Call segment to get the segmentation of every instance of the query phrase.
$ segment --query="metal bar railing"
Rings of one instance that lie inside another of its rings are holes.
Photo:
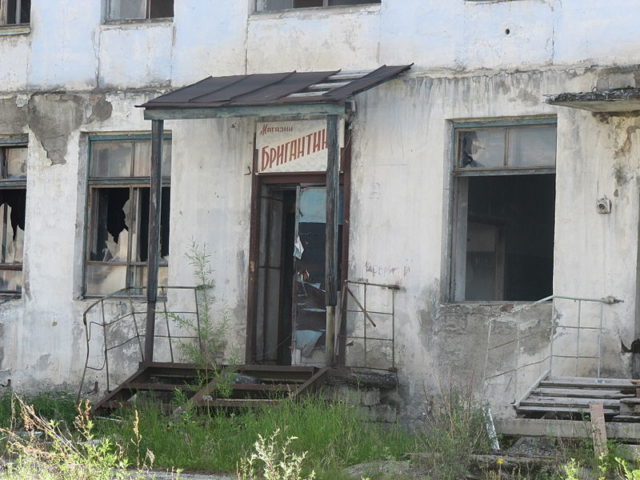
[[[577,377],[580,372],[580,360],[594,360],[597,377],[600,378],[602,371],[602,339],[604,331],[604,325],[605,305],[612,305],[622,301],[614,297],[594,298],[575,297],[560,295],[552,295],[537,301],[519,306],[489,319],[487,331],[487,344],[483,377],[486,389],[488,380],[507,375],[512,375],[509,383],[513,386],[515,401],[516,406],[527,393],[523,396],[519,394],[522,371],[527,368],[540,365],[548,362],[548,369],[542,374],[541,378],[554,373],[554,359],[571,359],[575,361],[574,372]],[[491,341],[494,334],[494,324],[498,321],[509,321],[508,317],[531,309],[536,306],[553,300],[552,310],[552,317],[549,323],[549,347],[548,356],[525,362],[522,361],[521,352],[524,341],[531,337],[540,335],[539,331],[533,331],[523,335],[521,328],[521,322],[511,319],[515,331],[514,338],[492,345]],[[491,353],[510,346],[513,345],[513,367],[504,369],[492,374],[488,374],[488,369]],[[574,325],[564,321],[562,325],[554,321],[554,316],[557,311],[557,302],[563,300],[571,301],[577,303],[577,313]],[[569,354],[565,352],[558,353],[555,348],[555,343],[568,331],[575,331],[575,353]],[[599,304],[599,320],[596,327],[585,323],[583,318],[584,314],[583,303]],[[588,331],[597,332],[597,354],[588,355],[583,352],[584,341],[583,334]]]
[[[111,353],[124,347],[132,342],[137,341],[138,352],[140,361],[144,361],[143,339],[147,332],[141,332],[137,320],[137,315],[146,315],[146,309],[136,310],[136,301],[145,306],[141,293],[146,287],[124,288],[96,300],[87,307],[83,314],[83,323],[85,327],[85,334],[86,350],[85,363],[78,394],[78,400],[82,394],[88,371],[103,372],[104,381],[107,392],[111,390],[111,378],[110,357]],[[199,347],[202,348],[200,313],[197,291],[209,287],[205,286],[163,286],[159,289],[163,294],[163,313],[165,317],[166,334],[154,332],[154,338],[162,338],[167,340],[169,357],[171,362],[175,361],[174,351],[175,347],[174,342],[193,341],[199,342]],[[193,299],[194,303],[193,308],[180,308],[170,312],[167,303],[168,291],[194,291]],[[195,335],[188,335],[176,334],[172,331],[170,319],[179,317],[183,315],[195,315],[196,331]],[[92,333],[94,327],[99,328],[102,333],[101,359],[98,365],[91,365],[91,345],[94,340]],[[123,302],[129,306],[127,311],[108,315],[105,306],[109,301]],[[110,329],[122,325],[118,330],[117,343],[112,343],[110,336]],[[127,331],[127,326],[134,329],[131,337],[122,339],[122,334]],[[98,319],[92,319],[97,315]]]
[[[361,314],[363,319],[362,335],[346,334],[342,344],[346,345],[349,341],[357,341],[362,342],[363,349],[362,356],[362,364],[345,362],[352,368],[361,368],[375,370],[396,371],[395,341],[396,337],[395,326],[396,303],[395,294],[400,289],[399,285],[375,283],[364,281],[344,280],[341,294],[343,298],[341,303],[345,306],[342,311],[342,322],[346,322],[346,316],[351,313]],[[386,367],[376,366],[370,361],[369,350],[372,342],[383,342],[390,345],[390,366]],[[379,289],[392,292],[388,310],[377,305],[374,310],[369,309],[371,298],[375,298],[375,293],[370,289]],[[371,327],[377,331],[382,327],[379,322],[391,321],[389,337],[385,337],[370,333]],[[351,286],[362,286],[361,298],[356,294]],[[381,317],[377,322],[373,319],[372,314]],[[353,304],[353,308],[348,308],[348,299]]]

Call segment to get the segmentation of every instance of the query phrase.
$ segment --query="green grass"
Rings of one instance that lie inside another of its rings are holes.
[[[218,472],[235,472],[240,459],[251,454],[258,436],[268,437],[279,429],[283,437],[296,437],[290,448],[297,453],[308,452],[305,461],[306,468],[315,470],[320,478],[340,478],[338,472],[346,466],[376,459],[395,459],[416,448],[414,438],[397,426],[384,426],[363,421],[362,415],[356,407],[315,398],[309,398],[298,402],[284,402],[276,406],[237,414],[196,414],[188,411],[177,418],[163,414],[151,404],[139,410],[139,425],[142,451],[151,450],[155,456],[155,466],[163,468],[181,468],[187,470],[202,470]],[[99,434],[108,435],[123,444],[131,443],[123,440],[133,436],[134,416],[129,412],[123,412],[122,423],[105,420],[96,422]],[[131,456],[136,455],[132,444],[126,453]]]
[[[49,420],[53,420],[66,426],[71,426],[78,412],[75,395],[63,392],[48,392],[30,396],[26,395],[21,397],[25,403],[33,406],[36,414]],[[21,418],[19,402],[15,401],[13,392],[9,389],[4,391],[0,396],[0,428],[21,427]]]

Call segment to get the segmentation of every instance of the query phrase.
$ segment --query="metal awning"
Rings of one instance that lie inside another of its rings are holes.
[[[549,97],[546,101],[548,104],[586,110],[593,112],[611,113],[616,112],[623,112],[640,111],[640,88],[619,88],[621,89],[597,90],[589,92],[567,93],[563,93]]]
[[[152,120],[199,118],[248,117],[259,117],[285,115],[315,115],[344,114],[346,102],[354,95],[374,87],[391,79],[409,69],[412,65],[389,66],[385,65],[373,70],[361,71],[348,71],[296,72],[238,75],[215,77],[208,77],[200,81],[156,98],[140,106],[145,109],[145,118]]]
[[[340,164],[340,150],[338,134],[339,116],[347,113],[347,103],[353,95],[365,91],[389,80],[409,69],[411,65],[383,66],[374,70],[350,72],[341,70],[318,72],[297,72],[239,75],[206,78],[196,83],[176,90],[143,104],[145,119],[152,121],[151,163],[150,182],[147,289],[147,310],[144,359],[147,363],[153,360],[160,243],[160,216],[162,196],[161,178],[164,120],[242,117],[279,117],[325,116],[327,124],[326,212],[325,299],[327,311],[326,350],[327,358],[334,359],[333,343],[338,284],[338,223]]]

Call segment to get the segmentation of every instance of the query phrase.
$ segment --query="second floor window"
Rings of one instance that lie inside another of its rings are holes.
[[[29,24],[30,18],[31,0],[0,0],[0,25],[14,25]]]
[[[258,12],[269,11],[297,8],[323,7],[340,6],[352,5],[371,4],[377,4],[381,3],[381,0],[257,0],[256,9]]]
[[[170,18],[174,16],[174,0],[107,0],[107,21],[134,20],[139,20],[161,18]]]

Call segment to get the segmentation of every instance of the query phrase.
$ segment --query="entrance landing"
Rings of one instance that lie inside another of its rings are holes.
[[[94,411],[103,413],[132,405],[138,395],[153,391],[152,398],[162,404],[169,404],[177,390],[187,397],[189,405],[195,407],[226,408],[242,408],[274,405],[286,399],[291,399],[311,393],[323,383],[329,369],[303,366],[253,365],[223,366],[209,370],[190,364],[152,362],[140,364],[137,371],[115,389],[107,394],[93,406]]]

